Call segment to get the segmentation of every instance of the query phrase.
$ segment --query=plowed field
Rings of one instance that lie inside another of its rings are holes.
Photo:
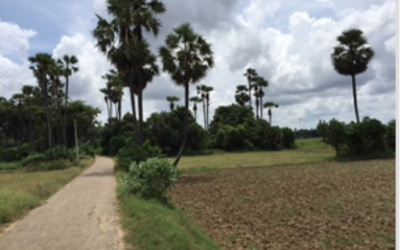
[[[253,168],[237,168],[220,170],[204,174],[187,174],[182,176],[171,196],[172,201],[188,213],[194,221],[204,228],[212,238],[225,250],[296,249],[395,249],[395,160],[390,160],[344,163],[322,163]]]

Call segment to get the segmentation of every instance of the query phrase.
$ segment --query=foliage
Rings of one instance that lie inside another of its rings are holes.
[[[47,160],[47,158],[45,154],[32,154],[22,160],[21,163],[22,166],[26,166],[32,163],[38,162],[42,162]]]
[[[295,146],[295,137],[296,137],[294,132],[289,128],[281,128],[281,131],[283,135],[283,147],[286,148],[294,148]]]
[[[378,157],[386,157],[391,155],[388,150],[386,126],[376,119],[364,118],[361,123],[354,123],[346,124],[333,119],[328,123],[321,121],[317,127],[318,132],[322,137],[324,142],[334,147],[337,157],[344,156],[362,156],[371,158]]]
[[[177,168],[173,165],[169,159],[155,158],[150,158],[145,161],[138,163],[135,162],[131,163],[129,170],[129,174],[126,178],[122,179],[123,185],[127,186],[131,192],[141,198],[148,199],[152,199],[165,200],[167,191],[171,190],[178,178]]]
[[[113,136],[109,142],[109,155],[113,156],[117,155],[120,150],[124,147],[125,143],[125,141],[123,137],[119,136],[115,136],[114,138]]]
[[[0,161],[8,162],[19,161],[24,158],[28,156],[30,151],[29,146],[28,144],[24,144],[22,145],[17,147],[7,148],[1,148],[0,146]]]
[[[392,121],[388,122],[387,127],[386,125],[387,137],[386,135],[387,144],[391,150],[395,152],[396,148],[396,120],[390,120]]]
[[[129,137],[125,139],[125,144],[123,148],[119,152],[117,155],[117,170],[128,171],[131,163],[137,163],[145,161],[149,158],[161,156],[161,152],[160,148],[152,146],[149,141],[145,141],[142,146],[137,145],[133,137]]]
[[[156,145],[161,148],[163,153],[169,155],[175,155],[178,153],[183,137],[182,131],[184,130],[185,108],[183,107],[179,107],[170,112],[153,113],[146,122],[145,132],[146,138],[150,141],[152,145]],[[205,130],[200,126],[196,122],[191,114],[189,114],[188,119],[189,126],[188,131],[187,145],[186,149],[187,153],[203,151],[206,146],[207,134]]]
[[[127,249],[149,250],[156,250],[160,249],[167,250],[197,250],[201,249],[214,250],[219,250],[220,248],[207,234],[201,227],[192,222],[190,218],[182,211],[169,202],[161,202],[157,200],[146,200],[140,199],[131,194],[120,182],[118,188],[118,196],[121,207],[121,221],[126,237],[124,237],[125,243]]]

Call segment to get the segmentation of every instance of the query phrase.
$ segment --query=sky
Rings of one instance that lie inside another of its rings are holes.
[[[359,0],[355,1],[341,0],[201,0],[164,0],[167,11],[159,17],[163,26],[157,37],[146,35],[155,54],[173,29],[187,22],[211,44],[214,54],[215,66],[198,85],[205,84],[213,87],[210,97],[210,118],[218,106],[235,103],[234,95],[237,85],[248,84],[244,74],[247,68],[253,68],[270,83],[265,90],[264,102],[270,101],[279,104],[279,108],[273,110],[273,125],[294,128],[315,128],[319,120],[329,120],[333,118],[346,122],[355,121],[351,82],[351,77],[339,75],[333,68],[330,55],[337,44],[336,38],[345,30],[352,28],[361,29],[375,52],[366,72],[356,76],[359,112],[361,118],[366,116],[378,119],[385,123],[396,118],[396,0]],[[28,57],[40,53],[49,53],[55,58],[60,58],[65,54],[77,56],[79,71],[70,79],[70,97],[102,109],[97,119],[104,123],[107,118],[106,104],[99,89],[105,87],[105,82],[101,77],[112,67],[105,57],[95,46],[96,42],[91,33],[97,23],[95,13],[107,17],[106,0],[71,0],[65,1],[43,0],[0,0],[0,95],[8,98],[20,91],[23,85],[38,85],[29,68]],[[148,117],[151,113],[169,110],[169,105],[165,97],[173,95],[181,98],[179,105],[184,103],[184,88],[175,85],[168,74],[162,73],[144,90],[144,116]],[[123,113],[130,112],[130,100],[126,91],[123,103]],[[202,112],[198,112],[197,121],[202,124]],[[196,88],[191,85],[191,97],[196,95]]]

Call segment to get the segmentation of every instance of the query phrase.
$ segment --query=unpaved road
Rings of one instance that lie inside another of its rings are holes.
[[[117,212],[116,187],[116,183],[113,170],[113,160],[102,157],[97,157],[96,162],[81,175],[68,184],[59,192],[48,200],[46,204],[32,211],[23,219],[15,224],[13,228],[0,239],[0,250],[122,250],[123,247]]]

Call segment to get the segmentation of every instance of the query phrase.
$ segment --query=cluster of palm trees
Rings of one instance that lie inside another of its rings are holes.
[[[143,92],[148,83],[152,81],[153,77],[159,75],[159,68],[156,62],[157,56],[150,50],[148,42],[144,39],[144,33],[147,32],[157,36],[161,27],[161,23],[157,16],[164,13],[166,9],[165,5],[159,0],[107,0],[107,10],[110,18],[107,19],[97,15],[97,26],[92,33],[97,41],[97,46],[107,57],[118,73],[123,82],[122,86],[129,88],[131,101],[135,138],[138,145],[142,145],[143,141]],[[206,76],[207,71],[213,66],[213,60],[211,47],[202,36],[196,34],[190,25],[186,23],[173,30],[171,34],[166,37],[165,44],[159,49],[158,54],[163,65],[162,69],[169,74],[175,83],[185,88],[185,128],[182,145],[174,165],[177,165],[185,147],[187,139],[189,103],[189,94],[190,84],[196,83]],[[115,87],[111,86],[101,91],[106,94],[109,108],[114,101],[119,102],[118,98],[111,100],[109,95]],[[138,106],[138,112],[135,111]],[[111,110],[108,115],[111,116]]]
[[[253,110],[252,101],[252,95],[255,99],[255,111],[257,119],[263,119],[263,109],[268,108],[269,123],[271,124],[272,120],[272,113],[271,109],[280,107],[273,102],[269,102],[263,103],[263,98],[265,94],[264,89],[266,87],[270,84],[263,77],[259,76],[256,70],[252,68],[248,68],[244,75],[247,79],[248,85],[238,85],[236,89],[235,98],[236,101],[239,105],[244,106],[248,103],[249,107]]]
[[[46,53],[39,53],[34,56],[29,58],[31,64],[30,68],[32,71],[38,82],[38,90],[40,91],[42,99],[42,104],[46,114],[48,147],[50,151],[55,144],[60,144],[60,140],[56,141],[53,132],[51,109],[52,104],[54,106],[56,117],[56,121],[55,121],[58,138],[62,138],[63,145],[65,146],[66,154],[68,154],[67,130],[66,126],[67,118],[68,96],[69,86],[69,77],[74,73],[78,71],[78,67],[75,67],[79,60],[74,56],[65,55],[60,59],[55,59]],[[32,93],[31,88],[25,88],[25,92],[28,96]],[[64,85],[61,80],[62,76],[65,80]],[[65,91],[63,91],[63,87],[65,87]]]

